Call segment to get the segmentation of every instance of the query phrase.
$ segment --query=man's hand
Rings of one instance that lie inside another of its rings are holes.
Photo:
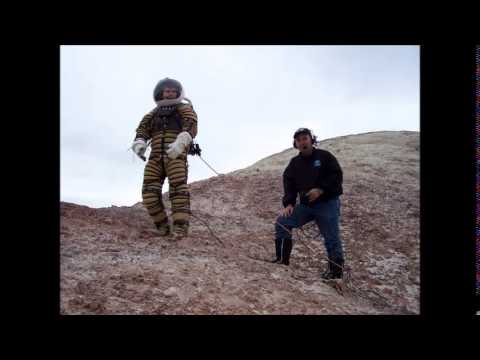
[[[323,194],[323,190],[319,188],[314,188],[312,189],[305,194],[308,196],[309,202],[313,202],[314,201],[320,196]]]
[[[146,143],[143,139],[139,138],[134,141],[131,148],[133,148],[132,149],[136,155],[142,158],[143,157],[146,150]]]
[[[294,208],[293,206],[289,204],[289,205],[282,210],[281,215],[285,217],[288,216],[290,216],[292,213]]]
[[[181,144],[177,142],[176,142],[169,144],[167,149],[166,152],[169,158],[172,159],[172,160],[177,158],[184,150],[184,146]]]
[[[192,140],[192,138],[188,132],[181,132],[173,143],[169,144],[167,151],[166,149],[167,154],[170,159],[176,159],[179,155],[183,153]]]

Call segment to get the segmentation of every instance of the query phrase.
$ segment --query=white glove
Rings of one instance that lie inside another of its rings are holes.
[[[183,153],[188,146],[189,146],[192,140],[192,138],[188,132],[181,132],[177,137],[175,141],[169,145],[168,149],[166,150],[167,154],[170,159],[176,159],[179,155]]]
[[[146,143],[143,139],[139,138],[140,139],[137,139],[133,142],[132,147],[131,147],[135,154],[141,157],[143,156],[146,150]]]

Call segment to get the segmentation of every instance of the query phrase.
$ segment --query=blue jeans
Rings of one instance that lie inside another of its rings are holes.
[[[324,240],[329,259],[343,263],[344,257],[342,244],[339,233],[340,205],[340,200],[338,196],[325,202],[318,202],[311,206],[300,204],[295,206],[291,215],[287,217],[279,216],[275,225],[275,237],[277,241],[281,239],[287,239],[291,240],[291,234],[279,225],[278,222],[290,230],[300,227],[314,219]]]

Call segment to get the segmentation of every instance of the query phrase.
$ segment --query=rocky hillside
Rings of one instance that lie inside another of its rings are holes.
[[[273,223],[281,209],[282,185],[281,175],[290,158],[296,155],[296,150],[289,149],[259,161],[248,168],[190,184],[193,213],[190,236],[177,242],[158,237],[148,214],[140,203],[130,207],[114,207],[95,209],[68,203],[61,203],[61,314],[411,314],[419,312],[419,132],[397,132],[377,132],[333,138],[320,142],[319,147],[330,151],[337,157],[344,171],[344,194],[342,198],[341,236],[344,242],[348,275],[344,281],[331,283],[321,281],[319,275],[326,268],[325,251],[321,238],[312,224],[294,232],[294,245],[290,267],[264,262],[274,256]],[[165,204],[169,204],[165,193]]]

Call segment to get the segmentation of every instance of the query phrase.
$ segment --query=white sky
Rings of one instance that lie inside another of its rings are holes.
[[[333,137],[372,131],[393,130],[419,131],[419,109],[420,71],[418,46],[70,46],[61,46],[61,120],[61,200],[94,207],[129,206],[141,200],[141,188],[145,163],[127,150],[133,141],[135,130],[143,116],[154,107],[153,89],[158,81],[165,77],[175,78],[181,82],[198,115],[198,134],[195,140],[201,145],[203,158],[218,172],[225,173],[246,167],[263,158],[291,147],[293,132],[300,127],[310,127],[320,140]],[[197,157],[189,156],[189,183],[216,175]],[[167,180],[162,191],[169,191]]]

